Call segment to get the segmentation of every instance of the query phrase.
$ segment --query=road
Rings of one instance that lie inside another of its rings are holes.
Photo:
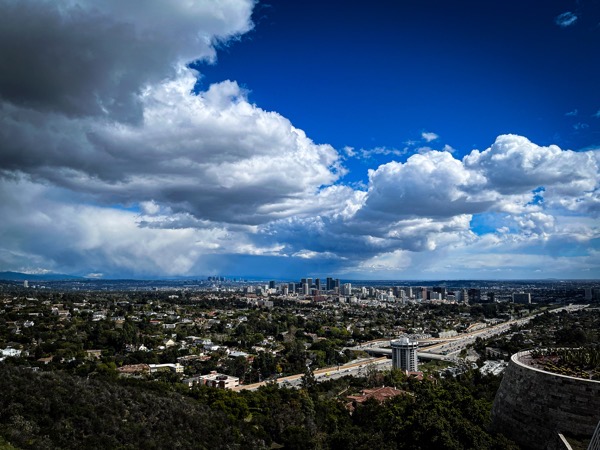
[[[458,353],[474,342],[478,337],[486,339],[496,335],[508,332],[513,325],[521,326],[527,323],[536,316],[547,311],[543,311],[526,317],[512,320],[496,325],[446,339],[434,338],[425,340],[434,344],[421,349],[418,353],[419,359],[433,359],[453,361],[457,359]],[[391,368],[391,349],[381,347],[389,347],[391,339],[380,339],[367,342],[355,347],[349,347],[349,349],[366,351],[374,354],[387,355],[382,357],[359,360],[349,364],[316,370],[314,374],[317,381],[322,381],[339,378],[343,376],[359,376],[366,373],[369,364],[378,370],[386,370]],[[296,387],[300,385],[303,373],[275,379],[280,386]],[[585,308],[590,305],[569,305],[548,311],[554,313],[564,310],[573,311]],[[253,390],[273,380],[247,385],[241,385],[233,390],[242,390],[246,389]]]
[[[513,325],[521,326],[527,323],[537,316],[547,311],[540,312],[523,318],[513,320],[489,327],[481,329],[468,333],[450,338],[444,343],[438,343],[420,350],[420,353],[428,354],[447,355],[451,358],[455,356],[468,346],[474,343],[477,338],[485,339],[508,332]],[[569,305],[554,309],[548,312],[555,313],[563,310],[572,311],[583,309],[589,305]]]
[[[527,323],[537,315],[542,314],[547,311],[540,312],[523,318],[515,319],[496,325],[484,328],[471,332],[444,339],[438,338],[430,338],[419,342],[422,344],[434,343],[419,349],[418,356],[421,359],[435,359],[453,361],[460,352],[468,346],[474,343],[477,338],[486,339],[500,334],[507,333],[513,325],[521,326]],[[353,350],[362,350],[374,355],[391,355],[391,349],[382,347],[389,347],[390,339],[381,339],[373,341],[367,342],[355,347],[350,348]],[[585,308],[590,305],[569,305],[554,309],[548,312],[555,313],[564,310],[573,311]]]
[[[391,359],[384,357],[377,358],[369,358],[353,362],[349,364],[315,370],[313,373],[317,382],[325,381],[329,379],[336,379],[345,376],[360,376],[366,373],[370,365],[377,370],[386,370],[391,368]],[[245,385],[241,385],[233,389],[234,391],[247,390],[254,390],[270,382],[274,381],[280,386],[297,387],[301,385],[303,374],[290,375],[292,376],[281,377],[275,380],[271,380]]]

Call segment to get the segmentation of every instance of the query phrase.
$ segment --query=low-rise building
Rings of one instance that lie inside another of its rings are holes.
[[[191,388],[195,385],[205,385],[210,387],[214,387],[222,389],[231,389],[239,386],[239,378],[223,374],[220,374],[213,370],[210,374],[188,378],[183,380],[182,382],[187,385]]]
[[[152,373],[163,370],[170,370],[176,373],[183,373],[184,371],[184,366],[179,363],[167,363],[163,364],[150,364],[148,365],[151,373]]]
[[[383,386],[383,387],[371,389],[364,389],[359,394],[348,396],[349,403],[346,404],[346,408],[352,412],[358,405],[363,403],[370,399],[374,399],[380,403],[399,395],[407,395],[407,392],[396,388]]]
[[[8,347],[0,351],[2,357],[17,357],[21,356],[22,351],[18,349]]]

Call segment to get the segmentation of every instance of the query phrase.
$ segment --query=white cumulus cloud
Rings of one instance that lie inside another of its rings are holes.
[[[436,133],[430,132],[422,132],[421,135],[423,139],[427,142],[430,142],[435,140],[439,138],[439,137]]]
[[[574,25],[577,21],[579,17],[574,13],[569,11],[567,12],[562,13],[555,18],[555,22],[559,27],[564,28]]]

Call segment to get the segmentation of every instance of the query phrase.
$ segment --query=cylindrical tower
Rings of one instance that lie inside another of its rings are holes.
[[[399,339],[391,341],[393,368],[409,371],[417,371],[418,369],[417,355],[418,343],[417,341],[412,341],[407,337],[403,337]]]

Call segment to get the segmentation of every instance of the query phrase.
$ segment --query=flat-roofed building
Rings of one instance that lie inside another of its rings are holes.
[[[182,380],[183,384],[191,387],[195,385],[205,385],[210,387],[214,387],[224,389],[231,389],[235,387],[239,386],[239,379],[240,378],[218,373],[216,371],[212,371],[210,374],[199,376],[189,378]]]
[[[528,304],[532,303],[531,302],[531,294],[529,293],[513,293],[512,295],[512,299],[513,303]]]

